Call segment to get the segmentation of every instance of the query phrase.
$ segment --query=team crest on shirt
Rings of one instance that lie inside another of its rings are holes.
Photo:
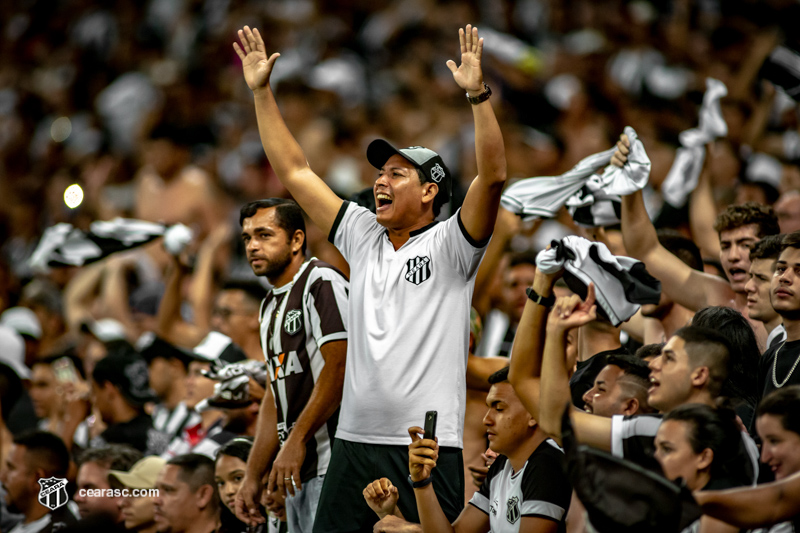
[[[430,278],[431,274],[431,261],[429,257],[420,257],[418,256],[407,261],[407,271],[405,275],[405,279],[413,284],[418,285]]]
[[[53,511],[58,508],[67,503],[68,497],[66,489],[67,483],[67,479],[51,477],[49,478],[39,479],[40,490],[38,496],[38,501],[44,506]]]
[[[506,505],[507,507],[506,517],[508,522],[512,524],[516,523],[520,519],[521,513],[519,502],[519,498],[516,496],[509,498]]]
[[[284,329],[288,335],[293,335],[297,333],[300,329],[302,324],[302,314],[299,309],[295,309],[287,312],[285,316]]]

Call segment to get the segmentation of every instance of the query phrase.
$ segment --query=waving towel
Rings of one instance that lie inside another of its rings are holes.
[[[82,266],[102,259],[114,253],[143,245],[159,237],[164,236],[170,252],[176,254],[191,240],[192,233],[190,229],[180,224],[168,227],[162,224],[132,219],[117,218],[110,221],[96,221],[91,223],[88,232],[78,229],[67,223],[60,223],[47,229],[29,260],[31,267],[40,271],[46,271],[49,267],[72,266]]]
[[[727,95],[727,88],[721,81],[711,78],[706,78],[706,89],[699,115],[699,127],[680,132],[679,139],[682,146],[678,149],[672,166],[661,188],[662,195],[665,201],[674,207],[679,208],[684,206],[689,194],[696,188],[705,157],[705,145],[727,135],[728,129],[721,112],[720,99]]]
[[[582,160],[572,169],[561,176],[531,178],[519,181],[507,189],[501,198],[502,206],[527,220],[535,218],[553,218],[560,208],[567,205],[576,221],[587,226],[609,225],[619,222],[619,208],[610,204],[620,202],[620,196],[629,194],[644,187],[648,180],[651,164],[642,144],[633,128],[627,126],[624,131],[631,143],[631,151],[625,165],[621,168],[609,164],[616,148],[597,153]],[[604,167],[601,176],[595,173]]]
[[[539,253],[536,259],[536,266],[544,273],[549,274],[564,269],[564,280],[572,291],[585,299],[589,283],[594,283],[599,316],[606,318],[612,325],[617,326],[632,317],[643,304],[658,304],[661,292],[661,283],[649,274],[642,262],[625,256],[614,256],[604,244],[590,241],[579,236],[568,236],[559,241],[552,241],[550,248]]]

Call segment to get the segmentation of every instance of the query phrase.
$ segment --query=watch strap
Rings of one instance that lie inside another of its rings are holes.
[[[432,482],[432,472],[431,475],[427,478],[423,480],[419,481],[416,482],[412,480],[411,476],[409,475],[408,479],[413,489],[423,488],[428,485]]]
[[[532,301],[537,304],[546,307],[552,307],[556,301],[555,295],[551,295],[548,297],[544,297],[540,295],[530,287],[526,289],[527,297]]]
[[[484,82],[484,91],[480,94],[476,96],[471,96],[467,92],[467,98],[471,105],[475,105],[479,104],[489,99],[492,94],[490,87]]]

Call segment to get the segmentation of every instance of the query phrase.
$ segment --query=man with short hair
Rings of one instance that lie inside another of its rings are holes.
[[[113,497],[106,493],[101,497],[92,497],[90,491],[111,489],[108,478],[109,470],[126,471],[132,467],[136,461],[142,458],[142,453],[126,445],[113,444],[108,446],[86,449],[78,459],[78,469],[76,482],[77,488],[74,499],[78,506],[79,512],[82,519],[103,520],[109,524],[120,524],[122,520],[120,509],[121,497]]]
[[[800,372],[796,371],[800,357],[800,230],[783,236],[780,254],[775,264],[775,268],[770,287],[770,296],[772,307],[781,318],[786,331],[786,340],[781,343],[776,343],[764,353],[759,362],[759,374],[760,392],[762,397],[777,389],[790,385],[800,385]]]
[[[606,366],[599,372],[591,389],[584,394],[584,410],[589,413],[604,417],[610,417],[614,415],[631,415],[651,412],[648,402],[647,393],[650,382],[649,378],[650,370],[646,362],[634,356],[627,354],[613,354],[606,359]]]
[[[420,427],[408,428],[412,441],[408,448],[410,479],[420,516],[422,531],[518,532],[553,533],[565,531],[565,518],[570,504],[571,486],[561,466],[564,454],[539,426],[522,404],[508,380],[508,366],[493,374],[489,379],[491,387],[485,401],[489,408],[484,420],[491,449],[498,454],[479,490],[453,523],[445,516],[437,499],[432,481],[438,457],[438,442],[418,436],[425,433]],[[372,483],[364,492],[366,498],[381,502],[388,493],[395,500],[409,497],[407,484],[394,488],[386,478]],[[382,519],[390,524],[398,521],[393,517]]]
[[[144,410],[144,405],[157,399],[149,385],[149,376],[146,362],[137,354],[112,353],[97,362],[92,373],[92,402],[107,427],[101,434],[91,440],[90,447],[97,447],[113,443],[128,444],[143,453],[159,453],[165,449],[168,443],[165,435],[153,429],[151,417]]]
[[[155,456],[148,456],[139,460],[127,471],[111,470],[108,474],[109,484],[114,488],[128,489],[130,491],[155,489],[158,475],[166,463],[165,459]],[[133,492],[129,492],[129,496],[122,496],[120,503],[121,514],[126,530],[141,533],[156,533],[157,529],[155,521],[155,495],[145,495],[140,492],[135,497]]]
[[[193,453],[174,457],[167,462],[158,475],[156,483],[158,494],[155,500],[155,519],[158,533],[210,533],[216,530],[219,524],[219,498],[214,479],[214,461],[205,456]]]
[[[306,242],[305,223],[301,209],[295,202],[274,198],[249,203],[241,208],[240,220],[247,257],[255,274],[266,277],[273,287],[264,300],[260,310],[262,346],[271,385],[269,399],[261,404],[255,442],[247,463],[247,474],[237,497],[237,508],[253,510],[260,500],[261,480],[269,473],[268,491],[280,490],[285,496],[286,517],[290,530],[312,531],[323,481],[328,469],[333,438],[337,424],[344,380],[348,322],[347,305],[349,284],[343,273],[316,258],[305,259]]]
[[[457,84],[466,92],[473,111],[478,176],[470,186],[461,209],[443,223],[434,222],[449,197],[453,181],[440,155],[424,147],[397,149],[384,140],[374,140],[367,149],[367,159],[379,171],[373,190],[377,213],[342,200],[311,170],[303,153],[283,121],[268,79],[279,54],[268,56],[259,31],[244,27],[234,47],[243,63],[245,80],[253,92],[262,144],[277,177],[340,251],[351,267],[347,368],[339,424],[315,523],[315,531],[352,531],[372,526],[375,516],[364,503],[357,502],[364,486],[373,479],[377,467],[398,485],[407,477],[404,470],[407,438],[402,429],[423,420],[427,405],[436,405],[439,411],[440,458],[436,489],[449,517],[454,520],[463,506],[463,471],[461,454],[470,304],[475,275],[493,229],[506,176],[505,152],[502,135],[489,99],[491,92],[483,82],[481,63],[483,45],[476,28],[460,30],[461,66],[447,62]],[[413,502],[409,500],[403,514],[414,519],[417,513]]]
[[[50,485],[39,483],[47,478],[58,478],[66,486],[66,478],[69,467],[69,452],[61,439],[52,433],[37,430],[28,432],[14,439],[14,443],[7,456],[0,474],[0,479],[6,491],[6,501],[10,508],[21,513],[25,518],[8,533],[50,533],[78,521],[69,506],[66,488],[57,488],[44,498],[50,507],[46,507],[39,501],[39,494]]]
[[[771,348],[775,343],[785,341],[786,331],[782,323],[782,318],[775,310],[772,305],[770,295],[770,287],[775,268],[776,262],[781,252],[781,245],[784,235],[771,235],[764,238],[755,243],[750,253],[749,279],[745,285],[745,290],[747,294],[747,315],[750,319],[762,322],[768,334],[766,345],[767,349]]]
[[[154,408],[152,414],[153,425],[156,430],[164,434],[169,441],[182,435],[184,430],[197,424],[200,418],[197,412],[187,406],[185,401],[188,370],[191,359],[186,352],[154,334],[140,349],[142,356],[148,364],[150,384],[159,401]]]
[[[264,288],[256,282],[247,282],[229,281],[224,283],[216,296],[212,311],[211,324],[212,328],[230,337],[234,343],[240,346],[249,359],[256,360],[262,360],[263,354],[260,343],[260,333],[259,310],[261,302],[266,294]]]

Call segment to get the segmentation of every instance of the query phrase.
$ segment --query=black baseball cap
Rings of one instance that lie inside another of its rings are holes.
[[[446,199],[450,198],[452,191],[452,177],[440,155],[429,149],[419,146],[397,149],[387,141],[383,139],[376,139],[370,143],[367,149],[367,160],[377,169],[382,168],[388,159],[394,155],[400,155],[413,164],[422,174],[426,181],[436,183]]]
[[[149,386],[149,373],[147,364],[143,358],[137,354],[125,353],[111,353],[96,363],[92,375],[93,380],[99,384],[108,382],[117,387],[121,395],[132,405],[140,407],[149,402],[157,401],[157,397],[154,391]]]

